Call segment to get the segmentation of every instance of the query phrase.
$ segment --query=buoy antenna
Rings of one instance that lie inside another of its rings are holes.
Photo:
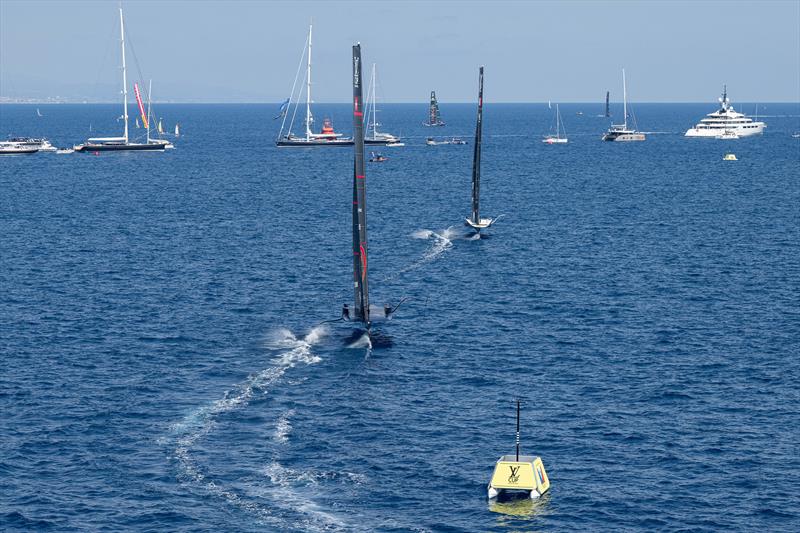
[[[520,401],[518,398],[516,401],[516,461],[519,462],[520,438]]]

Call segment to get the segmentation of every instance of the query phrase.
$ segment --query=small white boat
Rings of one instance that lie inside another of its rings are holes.
[[[792,138],[800,138],[800,132],[797,132],[792,134]]]
[[[723,160],[728,161],[736,161],[738,160],[735,154],[731,153],[726,153],[723,158]]]
[[[70,154],[74,153],[74,149],[70,149],[69,148],[65,149],[58,149],[56,152],[56,154]]]

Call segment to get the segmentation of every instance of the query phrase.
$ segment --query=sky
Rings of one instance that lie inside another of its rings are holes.
[[[154,100],[184,102],[280,102],[289,95],[312,18],[314,23],[313,52],[313,94],[315,102],[346,102],[350,97],[351,44],[361,41],[364,64],[378,63],[379,95],[386,102],[426,102],[432,89],[442,102],[473,102],[478,66],[486,65],[486,102],[585,102],[602,100],[609,89],[615,102],[622,94],[621,68],[626,68],[630,100],[641,102],[715,102],[725,83],[733,102],[800,102],[800,0],[718,1],[567,1],[555,2],[465,1],[313,1],[201,0],[126,0],[123,4],[127,37],[137,60],[128,52],[129,74],[138,79],[138,63],[144,80],[152,78]],[[0,97],[64,98],[113,101],[118,98],[120,79],[118,0],[0,0]]]

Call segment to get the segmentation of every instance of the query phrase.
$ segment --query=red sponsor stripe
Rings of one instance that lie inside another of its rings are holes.
[[[359,117],[363,117],[363,113],[358,111],[356,111],[355,110],[354,115]]]
[[[363,175],[356,175],[356,178],[359,179],[365,179],[365,176]]]

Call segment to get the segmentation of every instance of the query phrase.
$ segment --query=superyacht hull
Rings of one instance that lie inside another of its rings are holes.
[[[715,128],[691,128],[685,132],[685,137],[716,138],[723,134],[726,131],[733,131],[739,138],[743,137],[763,134],[765,126],[765,123],[753,123],[738,127],[730,127],[730,126]]]
[[[111,144],[92,144],[88,143],[83,145],[75,146],[74,150],[78,152],[84,152],[88,153],[110,151],[164,151],[167,147],[169,143],[165,142],[163,143],[147,143],[149,144],[139,143]]]

